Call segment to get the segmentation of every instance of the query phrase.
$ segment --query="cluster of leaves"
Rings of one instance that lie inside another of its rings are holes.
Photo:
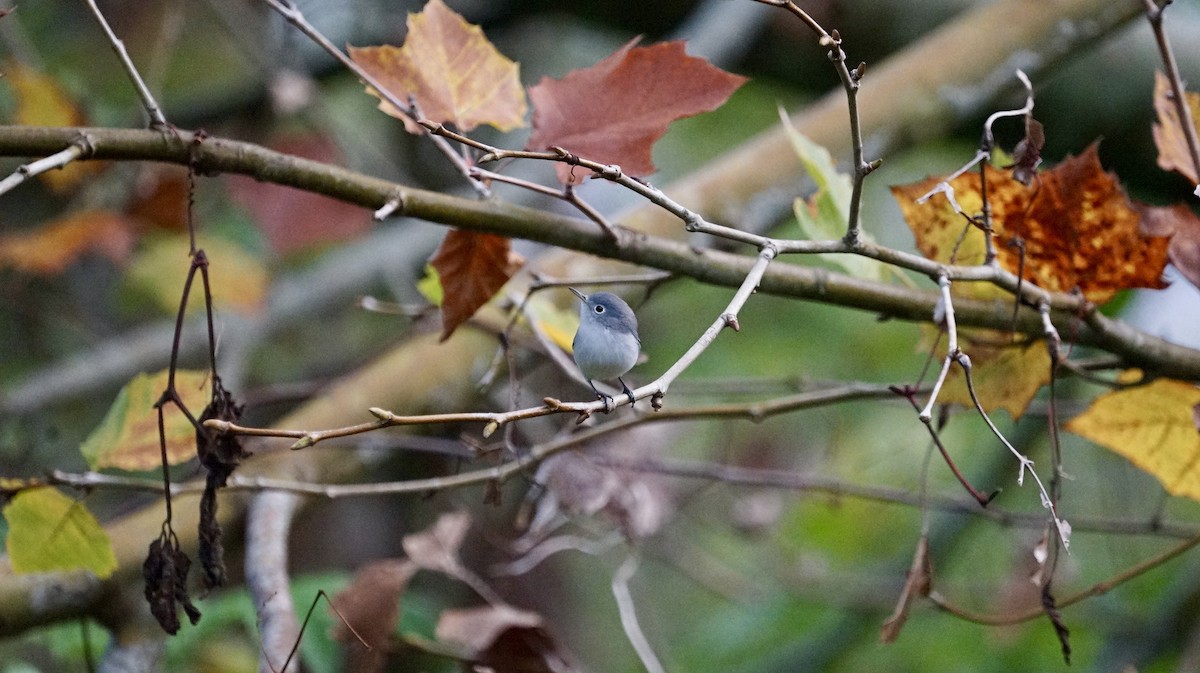
[[[686,54],[682,41],[640,47],[636,38],[596,65],[569,73],[560,80],[546,78],[528,90],[533,109],[528,149],[543,150],[556,147],[600,163],[616,165],[627,175],[644,176],[655,171],[650,149],[673,121],[717,108],[746,80]],[[496,50],[481,32],[438,0],[431,0],[421,12],[409,15],[407,39],[402,47],[384,46],[349,49],[355,62],[390,91],[413,100],[425,121],[452,125],[464,132],[486,123],[504,132],[524,125],[528,105],[519,81],[518,66]],[[443,340],[491,299],[523,264],[505,237],[453,229],[430,261],[442,288]],[[404,121],[408,131],[422,135],[428,130],[413,120],[412,111],[400,111],[384,97],[379,109]],[[556,176],[563,185],[578,185],[591,174],[562,162],[556,165]]]
[[[642,46],[634,39],[598,64],[533,86],[526,101],[516,64],[497,52],[481,33],[438,0],[432,0],[421,13],[411,15],[405,45],[351,48],[351,58],[380,84],[413,102],[403,110],[374,88],[383,111],[400,119],[413,134],[428,134],[432,123],[467,132],[485,123],[505,132],[523,125],[532,102],[530,151],[552,150],[619,167],[624,174],[641,177],[654,171],[650,150],[671,121],[714,109],[745,81],[686,55],[682,42]],[[947,265],[995,263],[1027,283],[1050,292],[1076,293],[1099,305],[1126,288],[1162,288],[1162,270],[1170,260],[1191,283],[1200,284],[1200,220],[1186,206],[1158,207],[1132,202],[1113,175],[1102,170],[1095,145],[1039,174],[1040,125],[1030,124],[1026,144],[1016,150],[1011,174],[984,163],[979,171],[892,188],[922,254]],[[369,564],[333,603],[347,627],[337,637],[373,648],[358,653],[358,671],[382,667],[380,652],[390,648],[402,594],[417,569],[439,572],[477,589],[489,606],[443,613],[437,639],[457,657],[499,669],[552,670],[564,655],[545,631],[541,616],[499,602],[458,557],[470,519],[456,513],[444,516],[432,530],[403,539],[408,557]],[[213,435],[195,425],[209,419],[236,421],[242,411],[212,372],[172,371],[137,378],[122,390],[102,424],[81,447],[91,469],[145,470],[198,457],[209,473],[202,508],[201,557],[208,589],[224,582],[215,494],[246,454],[233,435]],[[1161,480],[1169,492],[1200,500],[1200,479],[1191,468],[1200,452],[1200,392],[1190,383],[1161,379],[1102,395],[1067,428],[1123,455]],[[162,214],[188,198],[177,180],[160,176],[148,194],[123,210],[77,213],[33,232],[0,238],[0,263],[30,274],[56,274],[80,256],[96,250],[120,262],[129,259],[137,239],[154,227],[179,229],[178,216]],[[6,506],[9,552],[18,573],[84,567],[105,578],[116,566],[102,528],[83,506],[54,490],[22,482],[4,486],[17,493]],[[442,300],[443,340],[492,298],[525,264],[502,236],[452,229],[430,261]],[[974,359],[981,408],[1005,409],[1018,418],[1059,364],[1044,349],[1001,331],[961,333],[959,343]],[[836,239],[848,216],[852,179],[838,172],[829,153],[792,129],[792,146],[817,184],[814,196],[796,203],[795,214],[806,237]],[[170,634],[179,630],[178,608],[194,623],[200,617],[186,590],[189,560],[168,526],[152,545],[143,570],[151,611]],[[9,77],[24,107],[17,119],[57,119],[63,126],[83,123],[52,85],[14,66]],[[1161,118],[1155,132],[1160,165],[1197,182],[1161,77],[1154,102]],[[884,640],[896,638],[914,596],[929,593],[931,580],[927,544],[922,540],[901,606],[885,626]],[[267,278],[250,264],[237,298],[230,305],[252,310],[261,304]],[[886,282],[893,271],[879,262],[855,256],[837,262],[853,275]],[[181,409],[207,407],[197,418],[173,414],[160,423],[156,412],[170,376]],[[554,166],[565,195],[590,174],[566,160]],[[994,287],[957,283],[954,292],[972,297],[1008,297]],[[960,380],[943,391],[941,401],[971,404],[974,396]],[[148,259],[178,253],[179,237],[145,246]],[[329,233],[298,239],[267,233],[277,251],[303,245]],[[955,198],[928,202],[926,196],[944,186]],[[1043,586],[1048,614],[1057,615],[1053,599]],[[265,200],[244,194],[246,205],[259,208]],[[172,261],[144,272],[155,279]]]

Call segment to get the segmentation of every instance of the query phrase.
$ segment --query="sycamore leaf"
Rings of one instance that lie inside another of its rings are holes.
[[[1049,291],[1068,292],[1077,288],[1091,301],[1102,304],[1120,290],[1135,287],[1164,288],[1161,276],[1167,260],[1168,238],[1143,235],[1141,217],[1114,176],[1101,168],[1095,143],[1078,157],[1069,157],[1050,170],[1042,172],[1030,188],[990,167],[985,168],[998,263],[1013,274],[1023,269],[1025,279]],[[964,233],[964,220],[941,194],[921,204],[917,200],[944,180],[934,177],[922,182],[891,188],[923,254],[931,259],[966,264],[980,264],[984,257],[983,233],[973,226]],[[971,171],[950,181],[958,203],[969,216],[981,212],[979,173]]]
[[[74,213],[58,220],[44,224],[34,229],[0,236],[0,268],[8,267],[24,273],[47,276],[58,274],[89,252],[97,252],[118,263],[128,259],[136,238],[136,226],[130,219],[113,212],[101,210],[92,210]]]
[[[1135,465],[1158,479],[1169,493],[1200,500],[1200,438],[1193,414],[1194,406],[1200,402],[1200,389],[1190,383],[1167,379],[1157,379],[1149,384],[1115,391],[1098,396],[1084,412],[1067,423],[1066,428],[1128,459]]]
[[[985,412],[991,413],[998,409],[1005,409],[1014,420],[1019,419],[1036,394],[1050,379],[1050,358],[1044,343],[1040,341],[1013,343],[1012,336],[1003,332],[990,330],[965,329],[960,327],[958,332],[959,346],[971,359],[972,382],[978,399]],[[961,367],[953,366],[938,397],[939,402],[960,404],[968,408],[975,408]],[[937,333],[935,328],[925,326],[926,336],[923,340],[931,347],[935,340],[932,335]]]
[[[805,170],[815,183],[816,191],[809,199],[797,198],[794,203],[794,212],[803,234],[812,240],[835,240],[843,237],[847,228],[852,190],[852,180],[849,175],[838,172],[836,165],[827,149],[819,145],[794,128],[784,110],[780,108],[779,113],[793,150],[804,166]],[[837,265],[854,276],[879,281],[883,280],[885,265],[877,260],[857,255],[835,255],[828,258],[830,262]],[[859,235],[869,243],[872,239],[865,231]]]
[[[214,306],[249,313],[259,311],[265,302],[269,281],[268,271],[258,259],[227,239],[208,236],[202,245],[209,261],[209,277]],[[152,299],[166,313],[175,314],[179,307],[180,297],[190,265],[188,238],[186,234],[153,237],[140,249],[131,262],[126,280],[131,287]],[[204,308],[203,286],[196,277],[189,298],[189,312],[202,312]]]
[[[508,131],[525,125],[527,103],[519,78],[519,66],[498,52],[479,27],[468,23],[439,0],[431,0],[420,13],[408,14],[408,34],[402,47],[385,46],[349,49],[350,57],[390,92],[403,100],[410,96],[416,100],[424,117],[435,122],[451,123],[464,132],[486,123],[502,131]],[[389,115],[405,120],[409,132],[422,132],[421,127],[413,125],[388,102],[381,100],[379,108]],[[379,98],[379,93],[368,87],[368,92]]]
[[[499,291],[524,263],[522,257],[511,250],[511,242],[508,238],[490,234],[451,229],[429,262],[437,271],[444,294],[442,308],[443,341]]]
[[[103,579],[111,576],[118,566],[108,534],[83,504],[68,497],[50,486],[23,491],[17,494],[3,507],[3,514],[8,524],[6,546],[13,571],[19,574],[84,569]]]
[[[537,151],[557,146],[584,158],[608,164],[618,164],[627,175],[644,176],[654,172],[651,147],[666,131],[670,122],[717,108],[746,81],[743,77],[724,72],[702,59],[686,56],[683,41],[673,41],[646,47],[637,47],[638,37],[596,65],[570,72],[561,81],[546,77],[528,91],[534,106],[532,121],[533,131],[526,147]],[[562,163],[556,165],[558,180],[565,184],[579,184],[586,175]]]
[[[1170,261],[1183,276],[1196,287],[1200,288],[1200,219],[1185,203],[1167,207],[1150,206],[1134,202],[1135,206],[1141,215],[1143,230],[1149,236],[1169,236],[1168,257]]]
[[[8,83],[12,90],[16,105],[12,122],[17,125],[67,127],[85,126],[87,121],[82,111],[55,79],[46,74],[14,61],[10,61],[4,65],[2,81]],[[72,190],[88,178],[103,170],[106,164],[101,162],[88,162],[75,161],[62,168],[41,173],[39,177],[52,191],[62,193]]]
[[[121,389],[104,418],[81,445],[80,450],[92,470],[97,470],[109,467],[137,471],[160,467],[161,461],[157,411],[153,406],[167,387],[168,369],[152,374],[139,373]],[[196,455],[196,430],[175,405],[167,403],[164,407],[164,424],[168,462],[173,465],[184,462]],[[211,399],[210,382],[206,371],[177,370],[175,380],[176,390],[193,415],[199,415]]]
[[[1154,107],[1158,117],[1158,122],[1152,125],[1153,137],[1159,152],[1157,162],[1162,170],[1178,172],[1194,184],[1200,184],[1183,129],[1173,98],[1173,92],[1167,77],[1161,72],[1156,71],[1154,93]],[[1200,94],[1193,92],[1185,92],[1185,97],[1194,124],[1200,125]]]
[[[273,251],[284,254],[312,248],[321,244],[347,242],[368,231],[372,225],[370,214],[362,207],[308,191],[285,186],[264,183],[246,176],[230,176],[228,184],[232,197],[250,213]],[[336,165],[342,162],[341,154],[331,139],[314,133],[293,133],[272,139],[268,146],[281,153]]]

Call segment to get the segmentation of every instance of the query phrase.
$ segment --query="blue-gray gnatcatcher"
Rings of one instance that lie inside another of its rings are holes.
[[[580,324],[573,341],[573,356],[583,375],[607,408],[611,397],[598,391],[593,380],[617,380],[632,404],[636,403],[634,395],[621,378],[627,372],[636,364],[640,350],[640,340],[637,330],[637,320],[633,311],[624,300],[609,292],[599,292],[586,295],[573,288],[569,289],[583,302],[580,311]]]

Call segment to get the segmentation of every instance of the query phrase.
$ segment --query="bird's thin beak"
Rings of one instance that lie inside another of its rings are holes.
[[[582,301],[586,302],[586,295],[574,288],[567,288]]]

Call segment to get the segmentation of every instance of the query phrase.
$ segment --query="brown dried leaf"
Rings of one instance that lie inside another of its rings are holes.
[[[425,118],[437,122],[454,124],[459,130],[470,131],[480,124],[489,124],[504,132],[525,125],[527,103],[519,78],[519,66],[496,50],[479,27],[468,23],[439,0],[431,0],[420,13],[408,14],[408,34],[402,47],[385,46],[349,49],[350,57],[390,92],[403,100],[410,96],[416,100]],[[381,100],[379,107],[387,114],[404,120],[409,132],[423,132],[388,102]],[[378,92],[368,87],[368,93],[379,97]]]
[[[1013,151],[1013,163],[1006,167],[1012,170],[1012,177],[1026,186],[1030,186],[1037,175],[1036,170],[1041,161],[1041,154],[1045,141],[1043,125],[1028,114],[1025,118],[1026,124],[1026,134]]]
[[[139,175],[134,185],[130,201],[126,205],[125,211],[131,217],[147,224],[152,228],[175,232],[186,231],[189,193],[187,168],[161,164],[146,167]]]
[[[1194,184],[1200,184],[1180,119],[1176,111],[1172,89],[1166,76],[1156,70],[1154,94],[1154,107],[1158,117],[1158,122],[1152,125],[1152,133],[1159,152],[1157,161],[1160,168],[1167,171],[1175,170]],[[1193,92],[1185,92],[1188,106],[1194,123],[1200,124],[1200,94]]]
[[[567,661],[567,656],[560,649],[543,626],[544,622],[539,614],[503,605],[443,611],[434,633],[439,641],[465,648],[467,657],[499,672],[512,673],[556,673],[575,670]]]
[[[638,48],[636,38],[594,66],[570,72],[561,80],[545,78],[529,91],[534,107],[533,131],[526,147],[537,151],[557,146],[584,158],[608,164],[618,164],[627,175],[644,176],[655,171],[651,152],[652,144],[665,133],[670,122],[718,108],[746,79],[723,71],[702,59],[687,56],[682,40]],[[585,176],[563,163],[555,166],[559,181],[565,184],[579,184]]]
[[[437,270],[444,295],[442,309],[443,341],[451,336],[456,329],[494,296],[524,264],[523,258],[511,250],[511,242],[508,238],[491,234],[452,229],[446,235],[429,263]]]
[[[421,568],[442,572],[452,576],[459,576],[462,568],[458,555],[462,542],[471,524],[470,515],[464,511],[443,513],[429,530],[404,536],[402,546],[412,562]]]
[[[0,268],[7,267],[25,273],[46,276],[57,275],[87,253],[97,252],[118,263],[128,259],[136,239],[136,226],[131,220],[117,213],[101,210],[91,210],[71,214],[61,219],[44,224],[34,229],[0,236]]]
[[[401,598],[409,581],[419,568],[407,559],[384,559],[369,563],[358,570],[352,582],[331,600],[336,621],[332,637],[348,646],[352,663],[347,670],[364,671],[381,670],[385,661],[384,657],[399,619]],[[362,646],[362,642],[373,649],[367,650]]]
[[[923,534],[918,543],[901,595],[893,612],[883,625],[880,638],[881,642],[887,644],[894,642],[898,637],[907,619],[913,600],[918,597],[928,596],[931,588],[931,576],[932,572],[928,552],[928,538]]]
[[[1141,230],[1141,217],[1113,175],[1101,169],[1095,143],[1078,157],[1069,157],[1054,168],[1044,172],[1030,189],[990,168],[985,172],[998,260],[1002,267],[1014,274],[1021,270],[1021,249],[1014,244],[1021,241],[1024,249],[1024,278],[1045,289],[1065,293],[1077,288],[1091,301],[1102,304],[1120,290],[1133,287],[1164,288],[1161,275],[1167,261],[1168,238],[1145,236]],[[916,201],[943,180],[931,177],[923,182],[891,188],[924,255],[939,261],[949,261],[966,223],[940,194],[923,204]],[[979,173],[973,171],[951,181],[957,201],[968,214],[981,212]],[[977,264],[983,260],[983,233],[973,227],[967,233],[955,259],[959,264]]]
[[[1143,232],[1151,236],[1170,236],[1170,243],[1168,247],[1168,257],[1170,261],[1183,276],[1196,287],[1200,288],[1200,219],[1186,204],[1178,204],[1168,207],[1151,206],[1135,202],[1134,207],[1141,213]]]

